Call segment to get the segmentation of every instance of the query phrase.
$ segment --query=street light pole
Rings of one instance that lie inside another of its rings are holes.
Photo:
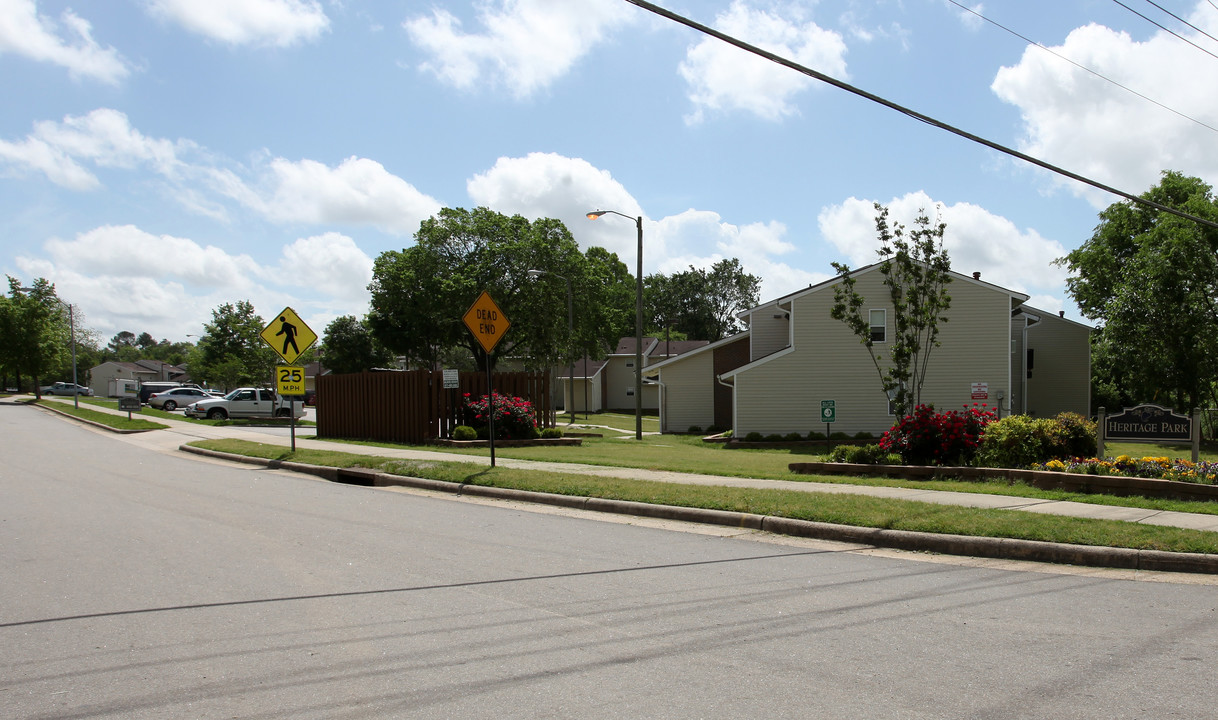
[[[533,277],[545,274],[549,274],[562,279],[566,282],[568,314],[568,329],[569,381],[569,400],[565,399],[565,403],[569,404],[570,418],[570,424],[574,426],[576,419],[574,405],[574,346],[573,323],[573,297],[571,280],[566,276],[544,270],[529,269],[526,274]]]
[[[615,214],[635,221],[637,229],[636,309],[636,329],[635,338],[636,342],[635,361],[635,408],[636,440],[642,440],[642,359],[643,325],[643,222],[642,216],[633,217],[613,210],[597,210],[586,214],[587,219],[594,220],[606,214]]]

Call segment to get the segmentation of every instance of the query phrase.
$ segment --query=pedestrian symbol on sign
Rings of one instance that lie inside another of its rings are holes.
[[[277,336],[284,335],[282,349],[279,354],[287,356],[289,344],[295,353],[300,354],[295,338],[297,331],[296,327],[292,323],[288,322],[285,316],[280,316],[279,320],[281,324],[280,329],[274,334]]]
[[[258,335],[289,365],[293,365],[299,356],[317,341],[317,336],[305,322],[290,307],[286,307],[275,316]]]

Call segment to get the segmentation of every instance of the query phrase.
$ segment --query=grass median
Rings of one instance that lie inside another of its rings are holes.
[[[871,528],[879,528],[984,537],[1011,538],[1097,546],[1213,554],[1218,553],[1218,533],[1122,522],[1064,517],[1005,510],[980,509],[853,495],[679,484],[516,469],[458,462],[413,461],[328,450],[299,449],[293,453],[282,446],[237,440],[208,440],[190,443],[196,447],[245,456],[333,467],[364,467],[388,473],[454,483],[462,483],[570,495],[743,512]]]
[[[684,435],[651,435],[640,440],[612,438],[585,438],[580,447],[508,447],[496,449],[499,457],[550,462],[561,462],[734,477],[890,487],[996,495],[1139,508],[1153,510],[1197,513],[1218,515],[1218,503],[1139,497],[1124,497],[1040,489],[1023,482],[991,479],[958,479],[951,477],[951,468],[945,468],[943,476],[928,479],[912,480],[871,476],[813,475],[794,474],[789,469],[789,463],[824,459],[819,448],[800,447],[793,449],[727,449],[721,444],[703,442],[699,437]],[[375,447],[436,450],[435,446],[409,446],[372,442],[333,440],[335,444],[353,444]],[[445,453],[485,457],[490,454],[487,448],[445,448]],[[1139,445],[1142,456],[1163,451],[1161,446]]]
[[[136,417],[129,418],[122,416],[91,409],[87,407],[76,407],[72,404],[66,402],[41,400],[36,403],[63,414],[75,417],[118,430],[133,431],[155,430],[167,428],[167,425]]]

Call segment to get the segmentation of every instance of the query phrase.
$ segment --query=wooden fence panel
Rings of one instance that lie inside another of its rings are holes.
[[[460,423],[465,394],[478,397],[486,394],[486,374],[477,372],[460,373],[458,389],[444,389],[442,372],[421,371],[371,372],[340,375],[325,375],[317,378],[317,437],[362,439],[409,444],[420,444],[436,438],[449,437],[453,427]],[[546,427],[552,423],[552,404],[549,373],[506,372],[493,374],[492,381],[496,392],[501,395],[520,397],[533,403],[538,427]]]

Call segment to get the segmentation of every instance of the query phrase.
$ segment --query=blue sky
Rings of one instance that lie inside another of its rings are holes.
[[[562,219],[582,246],[604,245],[634,269],[635,227],[624,218],[584,219],[596,207],[644,215],[645,273],[678,271],[733,256],[762,280],[763,302],[830,277],[833,260],[861,265],[874,260],[873,201],[889,205],[895,218],[909,224],[919,206],[942,213],[954,269],[1030,295],[1035,306],[1080,319],[1065,292],[1066,273],[1050,263],[1091,236],[1100,209],[1119,199],[1035,168],[709,38],[620,0],[366,0],[117,0],[97,1],[0,0],[0,270],[26,283],[45,276],[103,342],[123,329],[178,341],[197,334],[219,304],[248,299],[265,319],[289,304],[319,335],[335,316],[366,313],[372,262],[380,253],[409,246],[420,222],[445,206],[486,206],[503,213]],[[1194,30],[1143,0],[1123,2],[1204,49],[1169,34],[1112,0],[990,0],[980,3],[939,0],[664,0],[669,9],[943,121],[1129,192],[1142,193],[1168,168],[1216,181],[1218,166],[1218,61],[1218,16],[1212,1],[1158,0]],[[1050,48],[1032,47],[994,22]]]

